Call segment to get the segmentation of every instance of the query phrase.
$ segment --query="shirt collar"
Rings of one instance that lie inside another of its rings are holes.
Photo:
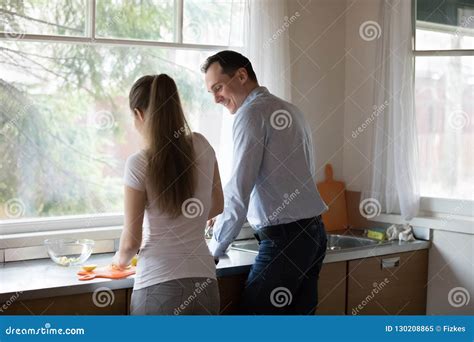
[[[251,102],[257,97],[262,94],[266,94],[269,93],[267,88],[262,86],[258,86],[250,92],[240,107],[239,110],[246,105]]]

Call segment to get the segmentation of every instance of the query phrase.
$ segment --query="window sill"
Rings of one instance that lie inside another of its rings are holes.
[[[30,232],[0,235],[0,263],[15,261],[48,258],[47,252],[44,246],[44,240],[50,238],[93,239],[95,243],[93,254],[115,252],[118,248],[119,241],[122,230],[122,226],[110,226],[106,227],[68,229],[48,231]],[[253,231],[247,223],[243,227],[237,239],[244,239],[253,238]]]
[[[119,226],[113,226],[111,227],[89,228],[78,229],[58,230],[46,232],[20,233],[16,234],[0,235],[0,249],[35,246],[42,245],[45,239],[52,238],[64,238],[91,239],[95,240],[114,239],[119,239],[123,227]]]
[[[44,240],[50,238],[60,238],[91,239],[95,241],[94,254],[101,253],[113,252],[117,249],[118,241],[122,230],[122,226],[110,226],[112,227],[88,228],[60,230],[56,230],[47,232],[21,233],[16,234],[0,235],[0,262],[5,262],[46,258],[48,257],[44,244]]]
[[[414,227],[420,227],[433,229],[474,235],[474,218],[467,216],[445,214],[425,213],[421,213],[420,215],[407,222]],[[370,219],[370,221],[394,224],[402,224],[407,223],[400,215],[394,214],[382,214]]]
[[[100,228],[107,228],[123,225],[123,213],[110,213],[106,214],[80,215],[63,216],[40,218],[14,219],[10,220],[0,220],[0,238],[3,234],[8,236],[25,233],[29,234],[34,232],[37,233],[47,233],[55,231],[62,232],[70,229],[73,230],[78,230]]]

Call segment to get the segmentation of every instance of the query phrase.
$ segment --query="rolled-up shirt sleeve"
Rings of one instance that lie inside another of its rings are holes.
[[[250,108],[237,114],[233,127],[233,136],[234,152],[233,159],[232,176],[224,190],[224,211],[216,220],[213,231],[213,237],[209,245],[212,254],[217,257],[224,255],[227,248],[232,243],[239,233],[246,218],[251,193],[256,183],[263,157],[265,145],[265,132],[264,121],[261,116]]]

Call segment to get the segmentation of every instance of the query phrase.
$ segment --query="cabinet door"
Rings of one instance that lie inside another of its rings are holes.
[[[126,311],[127,315],[130,315],[131,311],[131,297],[133,292],[133,288],[129,288],[127,289],[126,290],[126,307],[127,305]]]
[[[220,315],[226,315],[239,314],[239,308],[241,296],[244,289],[245,283],[247,279],[248,275],[247,273],[239,275],[222,277],[218,278],[219,291],[220,297]]]
[[[21,297],[6,309],[2,314],[9,315],[127,315],[127,307],[126,290],[115,290],[113,291],[100,291],[93,293],[88,293],[73,295],[52,297],[28,300],[21,300]]]
[[[239,314],[239,308],[241,296],[245,285],[245,282],[248,276],[248,272],[244,274],[236,275],[232,276],[220,277],[219,276],[218,281],[220,300],[220,315],[234,315]],[[126,310],[127,314],[130,314],[131,306],[130,306],[133,289],[127,289],[126,296],[126,303],[127,308]]]
[[[318,286],[318,307],[316,313],[318,315],[345,315],[346,309],[346,271],[347,263],[344,261],[340,262],[323,264],[319,277]]]
[[[348,262],[348,298],[347,315],[424,315],[426,311],[426,292],[428,265],[428,250],[416,251],[370,258],[353,260]]]

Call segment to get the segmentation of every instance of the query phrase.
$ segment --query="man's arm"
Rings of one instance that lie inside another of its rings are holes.
[[[247,112],[243,112],[237,115],[233,127],[233,141],[234,145],[233,166],[233,173],[231,178],[224,190],[224,212],[217,219],[213,229],[214,233],[209,247],[213,255],[217,257],[224,255],[227,248],[232,243],[239,233],[247,214],[249,199],[257,179],[263,157],[265,137],[265,130],[262,117],[257,113]]]
[[[224,206],[224,199],[223,192],[219,170],[218,163],[216,159],[214,167],[213,184],[211,199],[211,208],[208,215],[208,220],[212,219],[223,212]]]

